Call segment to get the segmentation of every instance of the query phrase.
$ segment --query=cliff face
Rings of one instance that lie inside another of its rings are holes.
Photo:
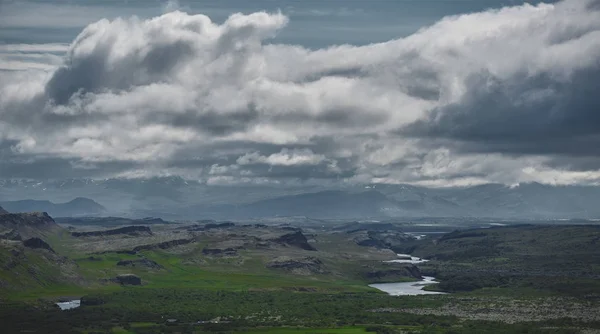
[[[152,235],[152,232],[150,228],[146,226],[128,226],[124,227],[115,229],[98,231],[82,232],[72,232],[71,235],[75,237],[94,237],[116,235],[132,235],[136,236],[141,235]]]
[[[292,258],[286,256],[282,256],[274,259],[266,264],[267,268],[276,269],[280,269],[284,270],[289,271],[295,274],[302,275],[320,274],[325,273],[324,265],[322,261],[316,257],[312,257]]]
[[[42,228],[47,228],[58,227],[55,221],[45,212],[33,212],[31,213],[5,213],[0,216],[0,225],[6,227],[28,226]]]
[[[38,237],[41,236],[47,232],[55,231],[61,228],[46,212],[35,212],[33,213],[8,213],[0,214],[0,230],[11,231],[20,235],[24,238]]]
[[[286,234],[279,237],[271,240],[273,242],[293,247],[296,247],[304,250],[313,251],[317,251],[313,246],[309,244],[307,239],[302,232],[298,231],[298,232]]]
[[[386,269],[373,270],[366,273],[365,276],[370,283],[379,283],[396,282],[404,278],[422,279],[422,275],[418,267],[412,265],[406,265],[402,267]]]

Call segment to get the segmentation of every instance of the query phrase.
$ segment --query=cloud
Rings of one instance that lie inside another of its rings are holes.
[[[45,52],[43,53],[52,52],[57,52],[61,53],[65,52],[69,50],[69,45],[60,43],[49,43],[45,44],[0,44],[0,52]]]
[[[220,25],[203,15],[191,15],[175,10],[147,20],[134,17],[101,20],[87,26],[70,45],[60,65],[47,65],[52,70],[11,73],[0,79],[0,140],[10,146],[4,150],[5,164],[24,159],[41,169],[44,159],[61,160],[74,171],[96,175],[149,176],[164,172],[202,179],[210,183],[283,182],[287,180],[327,180],[364,183],[411,183],[438,186],[496,182],[595,183],[600,164],[590,162],[597,155],[600,99],[595,91],[600,75],[600,8],[597,0],[568,0],[554,4],[525,5],[448,17],[408,37],[364,46],[340,45],[313,51],[296,45],[273,44],[271,38],[287,26],[288,18],[280,13],[233,14]],[[4,46],[6,52],[58,52],[61,46]],[[575,164],[565,157],[578,155]],[[7,178],[18,175],[5,169]]]
[[[292,150],[282,149],[281,152],[272,154],[268,156],[262,156],[257,152],[249,153],[237,159],[237,163],[241,165],[263,164],[284,166],[305,165],[317,165],[327,159],[324,155],[316,155],[310,149],[300,150]]]

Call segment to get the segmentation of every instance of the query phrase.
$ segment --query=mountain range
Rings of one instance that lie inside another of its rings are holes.
[[[349,219],[400,217],[472,217],[541,219],[600,218],[600,186],[555,186],[536,183],[525,183],[514,186],[489,184],[467,187],[431,188],[403,184],[397,185],[384,184],[354,185],[331,189],[325,186],[313,185],[302,185],[287,187],[256,185],[234,186],[217,186],[175,177],[146,179],[114,179],[100,180],[78,179],[38,182],[23,180],[0,180],[0,205],[10,212],[31,211],[45,211],[54,216],[113,215],[136,218],[152,216],[168,219],[242,219],[303,216],[312,218]]]
[[[66,216],[93,216],[101,214],[107,211],[105,207],[90,199],[79,197],[65,203],[54,203],[47,200],[31,200],[31,199],[12,201],[6,201],[0,202],[5,211],[16,213],[31,212],[45,212],[53,216],[59,217]]]

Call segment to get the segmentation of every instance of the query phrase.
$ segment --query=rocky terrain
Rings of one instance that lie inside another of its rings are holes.
[[[281,256],[274,259],[267,263],[266,268],[285,270],[295,274],[300,275],[323,274],[325,271],[323,262],[319,259],[315,257],[311,257],[293,258],[285,256]]]
[[[23,245],[26,247],[34,249],[44,249],[49,251],[53,253],[55,253],[55,251],[51,248],[49,244],[48,244],[40,238],[35,237],[23,241]]]
[[[131,260],[121,260],[116,264],[117,266],[130,267],[141,267],[153,269],[158,270],[163,269],[165,268],[156,262],[148,259],[143,258],[145,259]]]
[[[208,220],[185,223],[115,226],[78,225],[75,221],[61,226],[45,213],[12,214],[3,212],[0,216],[0,267],[0,296],[13,296],[18,291],[50,291],[67,288],[76,291],[129,291],[129,286],[160,294],[167,288],[198,291],[234,289],[238,291],[323,294],[344,291],[353,296],[370,295],[374,292],[367,284],[417,281],[426,276],[434,276],[442,281],[428,288],[453,293],[412,299],[408,306],[370,307],[358,312],[371,312],[376,317],[404,317],[408,316],[456,317],[469,321],[483,320],[513,324],[532,319],[536,321],[552,320],[562,316],[587,325],[600,320],[585,311],[596,312],[598,307],[598,258],[597,247],[600,229],[594,226],[536,226],[528,225],[471,229],[416,238],[415,234],[405,232],[406,225],[394,223],[353,222],[327,226],[292,226],[287,223],[223,222]],[[425,258],[427,262],[409,263],[409,255]],[[416,300],[424,305],[417,308],[410,306]],[[363,305],[361,300],[351,305]]]
[[[107,230],[84,232],[72,232],[71,235],[75,237],[96,237],[100,236],[121,235],[119,234],[131,236],[149,235],[153,234],[150,228],[146,226],[127,226],[120,228]]]
[[[454,316],[464,319],[474,320],[497,321],[507,323],[514,323],[536,321],[543,321],[559,319],[567,319],[585,322],[600,322],[600,307],[592,303],[576,299],[563,297],[551,297],[528,299],[519,299],[503,297],[497,297],[493,299],[481,297],[463,297],[451,301],[439,308],[410,308],[398,309],[388,308],[371,310],[372,312],[397,313],[409,313],[421,315],[431,315]]]

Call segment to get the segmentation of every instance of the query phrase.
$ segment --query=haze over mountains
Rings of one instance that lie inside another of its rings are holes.
[[[46,212],[53,216],[79,216],[98,215],[106,212],[106,208],[92,200],[87,198],[78,197],[66,203],[56,203],[46,200],[33,200],[29,199],[13,201],[2,201],[0,203],[5,209],[7,211],[15,213],[20,212]]]
[[[490,184],[467,187],[431,188],[406,185],[356,185],[333,188],[312,185],[292,187],[254,186],[213,186],[176,177],[146,179],[111,179],[103,180],[77,179],[43,182],[33,182],[21,180],[1,181],[0,186],[0,205],[10,212],[45,211],[54,216],[86,216],[115,215],[138,218],[151,216],[169,219],[243,219],[275,217],[304,216],[314,218],[333,218],[353,219],[399,217],[480,217],[503,218],[554,219],[581,218],[592,219],[600,217],[600,187],[590,186],[554,186],[535,183],[526,183],[511,187],[498,184]]]

